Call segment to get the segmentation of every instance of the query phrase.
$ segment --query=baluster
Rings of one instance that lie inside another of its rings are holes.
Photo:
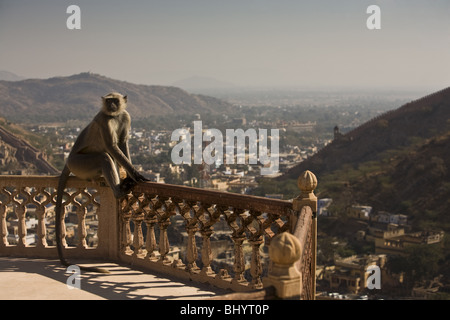
[[[18,246],[25,247],[27,246],[26,239],[27,234],[25,216],[26,218],[26,204],[25,206],[26,201],[23,199],[21,199],[21,192],[27,193],[23,188],[19,188],[11,193],[11,198],[14,205],[16,215],[18,219]]]
[[[245,210],[239,209],[234,209],[230,214],[230,212],[226,216],[227,223],[232,230],[232,239],[234,243],[234,257],[235,257],[233,269],[235,273],[232,283],[243,284],[246,282],[244,276],[245,266],[245,262],[243,250],[243,242],[246,238],[245,234],[243,234],[245,226],[242,222],[244,218],[243,214]],[[238,215],[241,221],[241,226],[236,222]]]
[[[156,202],[150,202],[150,208],[154,214],[157,219],[160,232],[159,243],[159,249],[160,257],[158,261],[163,264],[168,264],[171,262],[167,255],[169,252],[170,248],[167,233],[167,229],[170,224],[169,218],[170,214],[167,213],[167,209],[166,204],[164,199],[160,199],[157,195],[154,200]]]
[[[144,219],[144,215],[140,213],[136,213],[132,215],[132,220],[134,224],[134,227],[133,242],[134,251],[133,255],[136,256],[142,253],[142,247],[144,243],[143,236],[142,227],[142,223]]]
[[[1,239],[0,243],[0,247],[4,247],[9,245],[7,238],[8,232],[7,233],[6,214],[6,205],[2,204],[0,206],[0,225],[1,223],[0,230],[0,235]]]
[[[201,274],[209,276],[214,276],[215,274],[210,265],[212,261],[212,255],[210,238],[213,233],[213,232],[209,226],[208,228],[202,229],[201,231],[202,239],[203,237],[202,256],[203,267],[201,273]]]
[[[155,226],[158,221],[158,209],[160,209],[162,205],[157,196],[153,202],[150,195],[144,194],[144,199],[145,203],[144,203],[143,207],[146,212],[144,220],[147,226],[146,244],[146,248],[147,252],[146,258],[153,261],[157,261],[157,256],[155,252],[157,245],[155,233]]]
[[[64,203],[63,204],[62,208],[61,221],[61,239],[62,247],[65,248],[67,247],[66,234],[67,234],[66,230],[65,219],[65,213],[66,209]]]
[[[40,205],[36,208],[36,212],[38,220],[38,225],[37,232],[38,238],[37,242],[36,247],[40,248],[44,248],[47,247],[46,233],[45,218],[45,206],[41,205]]]
[[[135,199],[132,195],[128,195],[120,200],[120,207],[122,227],[121,232],[122,232],[121,247],[121,253],[128,255],[130,255],[134,252],[131,249],[132,242],[131,227],[130,225],[133,211],[131,207]]]
[[[232,238],[234,242],[234,253],[235,257],[233,271],[234,269],[235,274],[232,283],[243,284],[247,281],[245,280],[244,276],[245,266],[245,262],[243,250],[243,241],[247,238],[244,236],[233,236]]]
[[[265,220],[262,215],[262,212],[257,212],[249,210],[250,215],[245,223],[246,224],[246,228],[250,234],[249,238],[249,242],[252,248],[251,263],[250,271],[252,278],[251,286],[255,289],[261,289],[263,286],[261,277],[263,269],[262,267],[260,247],[264,241],[263,237],[264,231],[264,224]]]
[[[202,236],[203,240],[202,245],[202,260],[203,266],[201,274],[209,276],[214,276],[215,274],[212,269],[210,265],[212,261],[211,238],[212,233],[213,235],[213,224],[219,220],[221,212],[216,206],[204,205],[199,204],[199,209],[196,215],[197,219],[200,220],[202,226],[200,232]]]
[[[252,247],[251,268],[251,273],[252,279],[251,286],[255,289],[261,289],[263,286],[261,278],[262,272],[262,267],[260,251],[260,246],[263,242],[263,238],[261,235],[258,239],[252,240],[249,241]]]
[[[195,234],[198,230],[197,226],[192,226],[194,227],[186,227],[186,230],[188,234],[188,240],[186,252],[186,258],[187,262],[186,267],[186,271],[197,273],[200,269],[197,267],[196,262],[195,262],[198,256],[198,253],[195,238]]]
[[[164,218],[166,219],[161,219],[159,223],[158,224],[160,229],[160,233],[159,248],[160,258],[159,262],[163,263],[164,264],[169,264],[172,262],[167,255],[169,252],[170,248],[167,233],[167,229],[170,224],[170,222],[168,218]]]
[[[40,188],[36,189],[33,193],[30,198],[31,203],[33,203],[36,207],[36,215],[38,220],[37,233],[37,237],[38,237],[36,245],[37,248],[47,248],[46,231],[45,219],[46,213],[46,206],[51,200],[50,194],[45,191],[45,186]],[[45,196],[45,200],[41,200],[43,196]]]
[[[196,266],[196,261],[198,257],[198,253],[196,244],[195,235],[198,230],[198,221],[194,213],[192,216],[193,207],[196,203],[185,201],[183,201],[182,209],[181,210],[181,214],[185,220],[186,224],[185,225],[186,231],[188,235],[187,245],[186,252],[186,262],[187,262],[185,270],[192,273],[197,273],[200,269]]]
[[[18,205],[16,205],[16,207],[15,211],[18,218],[18,238],[19,236],[18,242],[18,246],[21,246],[26,247],[27,245],[26,240],[27,232],[25,220],[26,211],[26,207],[22,204]]]
[[[130,211],[126,212],[123,211],[122,214],[122,249],[123,253],[128,255],[132,254],[131,246],[132,242],[130,223],[131,217],[132,215]]]
[[[60,222],[61,228],[60,232],[61,238],[61,243],[63,248],[67,248],[66,235],[66,228],[65,223],[66,207],[67,203],[70,203],[71,199],[64,201],[64,196],[65,196],[69,195],[65,192],[63,192],[63,197],[61,205],[61,218]],[[55,198],[57,189],[52,195],[52,199],[53,199]],[[56,211],[54,211],[55,215],[55,229],[57,224],[56,219]],[[57,240],[55,235],[55,246]],[[56,203],[53,200],[52,201],[52,203]]]
[[[170,224],[171,224],[170,220],[170,216],[175,214],[175,204],[168,198],[159,198],[158,196],[158,201],[161,206],[159,206],[157,211],[159,220],[158,223],[160,231],[159,248],[160,257],[159,262],[163,264],[169,264],[173,262],[167,255],[170,250],[170,246],[168,238],[167,229]]]
[[[156,243],[155,231],[154,229],[157,222],[157,220],[156,216],[152,216],[154,217],[149,217],[144,219],[145,222],[147,227],[146,242],[146,247],[147,253],[146,258],[150,260],[156,261],[157,260],[155,252],[157,244]]]
[[[87,211],[86,207],[80,205],[77,209],[76,213],[78,218],[78,244],[78,248],[82,248],[85,249],[87,248],[87,244],[86,239],[87,235],[85,219],[86,217]]]

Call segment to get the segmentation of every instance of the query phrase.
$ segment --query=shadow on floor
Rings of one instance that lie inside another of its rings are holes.
[[[111,273],[105,274],[81,271],[80,289],[69,289],[66,283],[75,284],[73,273],[66,273],[66,268],[60,265],[59,260],[53,260],[22,258],[0,257],[0,285],[1,299],[86,299],[128,300],[133,299],[166,300],[176,299],[181,300],[193,300],[209,298],[218,295],[229,293],[229,291],[223,290],[204,284],[171,279],[163,275],[147,273],[141,270],[131,269],[124,265],[100,262],[94,264],[91,260],[89,265],[108,269]],[[74,263],[87,263],[84,261],[74,261]]]

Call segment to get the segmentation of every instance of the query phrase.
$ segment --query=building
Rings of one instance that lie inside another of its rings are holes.
[[[383,269],[385,268],[386,259],[386,255],[367,255],[365,256],[353,256],[346,258],[336,260],[334,268],[325,271],[324,279],[329,280],[329,286],[332,291],[336,291],[356,294],[361,292],[366,288],[366,284],[369,274],[368,270],[369,266],[375,265]]]
[[[387,256],[383,254],[374,255],[368,255],[352,256],[345,258],[336,260],[334,266],[326,268],[323,272],[323,279],[329,283],[329,290],[344,293],[357,294],[371,289],[367,287],[368,279],[374,274],[373,269],[379,269],[380,285],[379,289],[396,287],[403,282],[403,274],[397,275],[391,274],[386,267]]]
[[[328,209],[332,202],[332,199],[330,198],[323,198],[318,200],[318,216],[330,216],[331,214],[328,210]]]
[[[364,220],[368,220],[370,219],[370,215],[372,211],[372,207],[368,206],[354,205],[349,209],[348,215],[349,213],[349,216],[354,218]]]
[[[411,233],[406,233],[404,228],[398,226],[390,223],[387,230],[382,230],[373,228],[369,228],[369,233],[366,237],[366,240],[372,240],[375,244],[375,254],[388,254],[405,255],[405,248],[415,245],[424,244],[428,245],[438,243],[443,240],[444,235],[444,231],[422,231]]]
[[[379,211],[379,212],[371,216],[372,221],[381,223],[392,224],[403,225],[407,225],[407,216],[402,214],[393,214],[383,211]]]

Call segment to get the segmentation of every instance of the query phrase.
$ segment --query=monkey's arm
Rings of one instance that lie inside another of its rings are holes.
[[[114,129],[109,122],[106,127],[102,127],[101,132],[105,146],[107,151],[111,156],[120,166],[124,168],[130,178],[136,181],[146,180],[143,176],[139,174],[132,164],[130,160],[128,144],[124,145],[122,142],[119,147],[118,137],[114,133]]]
[[[119,148],[127,159],[132,164],[131,158],[129,153],[129,149],[128,142],[126,141],[119,143]]]
[[[128,138],[129,133],[130,129],[130,124],[131,120],[129,114],[126,112],[124,112],[121,121],[123,123],[123,127],[119,135],[118,140],[119,138],[118,145],[118,146],[130,163],[132,163],[129,151]]]

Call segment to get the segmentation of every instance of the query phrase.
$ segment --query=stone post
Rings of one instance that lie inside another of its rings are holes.
[[[302,250],[299,240],[294,236],[286,231],[274,237],[271,241],[269,249],[269,257],[272,262],[272,266],[267,278],[266,276],[263,280],[264,287],[274,286],[276,290],[276,297],[283,299],[300,299],[302,287],[301,285],[302,279],[301,273],[295,268],[295,263],[300,259]]]
[[[127,250],[131,251],[130,247],[131,241],[130,220],[132,215],[131,212],[124,213],[120,215],[119,210],[120,206],[119,201],[115,197],[110,187],[106,185],[106,182],[100,181],[96,187],[98,193],[92,198],[99,197],[100,202],[97,206],[96,213],[99,221],[97,234],[98,238],[98,244],[97,249],[99,254],[110,259],[117,259],[122,251],[125,252]],[[119,236],[121,230],[123,230],[123,238]]]
[[[299,196],[293,200],[293,210],[297,212],[301,211],[303,207],[307,206],[311,208],[313,214],[312,225],[312,235],[313,241],[311,262],[312,260],[311,273],[313,278],[312,289],[312,296],[315,297],[316,290],[315,275],[316,264],[317,244],[317,198],[314,193],[318,183],[316,176],[310,171],[306,169],[299,177],[297,181],[298,186],[301,192]],[[295,232],[294,228],[296,227],[298,217],[293,217],[291,224],[291,233]]]
[[[7,238],[8,233],[7,229],[6,218],[6,206],[2,204],[0,206],[0,247],[5,247],[9,245]]]

